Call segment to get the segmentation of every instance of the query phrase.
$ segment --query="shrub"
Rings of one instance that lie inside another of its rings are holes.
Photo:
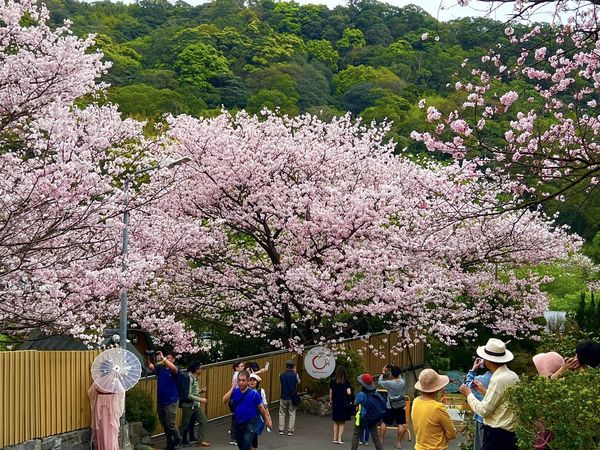
[[[344,350],[344,353],[338,354],[336,357],[336,367],[340,365],[344,365],[346,372],[348,378],[355,391],[358,387],[357,377],[364,371],[362,364],[362,360],[359,354],[351,350]],[[331,377],[326,379],[312,380],[306,391],[315,399],[328,394]]]
[[[134,388],[126,393],[125,410],[126,418],[128,422],[142,422],[143,428],[151,433],[156,426],[157,418],[152,401],[151,395],[139,389]]]
[[[600,370],[594,369],[568,373],[565,377],[557,380],[549,380],[538,376],[532,377],[524,377],[518,385],[508,391],[508,396],[511,407],[515,412],[518,421],[517,432],[520,448],[533,448],[535,438],[536,422],[543,423],[544,427],[555,435],[550,447],[554,450],[588,450],[600,448],[600,416],[598,412],[600,408]]]
[[[570,315],[568,315],[562,332],[558,333],[545,333],[541,335],[541,340],[535,352],[541,352],[556,351],[564,357],[568,357],[575,356],[575,351],[577,343],[588,338],[594,340],[598,334],[581,331],[574,318]]]

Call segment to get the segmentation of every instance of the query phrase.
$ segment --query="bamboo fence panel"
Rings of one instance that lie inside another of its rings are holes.
[[[91,418],[87,390],[91,382],[90,370],[92,361],[99,351],[70,351],[54,352],[18,351],[16,352],[0,352],[0,374],[2,386],[0,388],[0,448],[29,440],[33,438],[58,434],[90,426]]]
[[[87,391],[92,382],[90,370],[93,360],[101,351],[27,351],[0,352],[0,448],[34,439],[89,427],[91,420]],[[395,336],[370,335],[369,341],[359,340],[344,342],[344,347],[360,353],[362,366],[372,373],[377,373],[387,361],[406,367],[411,363],[406,349],[399,356],[389,351],[395,340]],[[208,420],[230,415],[228,406],[222,402],[223,395],[231,388],[232,370],[232,360],[206,365],[199,381],[200,386],[207,386],[206,397],[208,401],[205,410]],[[247,357],[243,360],[255,361],[263,368],[268,360],[270,364],[269,371],[261,375],[261,385],[265,390],[269,402],[277,402],[280,397],[279,374],[285,370],[285,361],[293,359],[301,377],[301,390],[307,387],[310,379],[303,367],[303,356],[283,351]],[[151,395],[154,410],[156,411],[156,377],[142,377],[136,388]],[[423,363],[424,349],[422,343],[411,348],[412,363],[418,366]],[[369,348],[369,344],[381,349],[383,358],[373,355]],[[162,431],[157,421],[156,433]]]

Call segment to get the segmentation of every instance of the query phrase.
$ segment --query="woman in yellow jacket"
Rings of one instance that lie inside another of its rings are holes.
[[[436,400],[437,393],[443,389],[449,382],[449,378],[444,375],[438,375],[433,369],[424,369],[421,373],[415,387],[422,394],[414,400],[412,406],[412,412],[411,416],[416,438],[415,450],[446,450],[448,447],[448,442],[456,437],[457,432],[444,405]]]

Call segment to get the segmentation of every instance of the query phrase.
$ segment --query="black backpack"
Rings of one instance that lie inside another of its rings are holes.
[[[369,427],[378,424],[382,419],[385,413],[387,408],[386,403],[382,396],[376,392],[371,393],[366,393],[367,399],[365,408],[366,410],[366,414],[361,422],[361,426],[365,427]]]
[[[191,388],[191,380],[189,372],[182,372],[179,377],[178,386],[179,400],[179,404],[180,408],[184,404],[190,404],[194,401],[190,399],[189,396]]]

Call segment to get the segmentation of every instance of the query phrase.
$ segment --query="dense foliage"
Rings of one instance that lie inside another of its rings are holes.
[[[388,120],[394,122],[388,135],[396,141],[396,151],[407,147],[412,154],[420,154],[426,146],[409,138],[413,130],[432,131],[434,127],[425,125],[426,112],[417,107],[420,97],[444,112],[460,109],[466,94],[454,89],[463,61],[469,61],[469,69],[478,70],[486,66],[484,57],[491,48],[510,48],[514,36],[528,32],[530,27],[515,24],[510,35],[505,35],[503,23],[486,18],[465,18],[448,22],[439,22],[417,6],[397,7],[373,0],[351,0],[347,6],[300,5],[292,1],[257,0],[249,2],[237,0],[217,0],[194,7],[182,1],[170,3],[166,0],[143,0],[132,4],[114,3],[108,1],[89,3],[70,0],[53,0],[48,3],[52,20],[59,26],[67,18],[73,21],[73,30],[77,35],[96,34],[97,45],[114,65],[102,78],[112,84],[107,96],[128,116],[157,120],[164,112],[214,116],[224,107],[232,111],[243,109],[255,114],[265,107],[285,114],[314,113],[326,120],[349,111],[366,122]],[[560,210],[559,222],[571,225],[575,231],[590,241],[600,227],[599,196],[577,192],[566,198],[566,202],[553,201],[544,206],[550,214]],[[535,80],[516,81],[507,71],[494,87],[519,93],[522,98],[534,90]],[[496,144],[509,124],[510,117],[496,117],[483,134]],[[551,32],[551,26],[542,24],[538,33],[542,44]],[[519,51],[516,47],[507,54],[508,67],[515,61]],[[548,44],[549,52],[557,46]]]
[[[196,7],[156,2],[127,5],[70,3],[77,33],[106,30],[95,39],[72,36],[69,25],[53,28],[44,5],[6,0],[0,3],[0,92],[1,198],[6,212],[0,216],[1,279],[0,322],[2,333],[18,335],[33,327],[79,335],[97,334],[118,316],[118,294],[129,290],[131,320],[182,350],[196,348],[186,323],[190,316],[229,326],[238,334],[268,339],[273,346],[295,348],[363,334],[375,320],[384,329],[399,329],[399,347],[429,334],[448,344],[485,328],[514,337],[528,336],[540,329],[537,319],[547,306],[540,279],[530,268],[565,256],[578,248],[579,240],[538,210],[497,209],[514,182],[480,170],[479,166],[441,155],[415,161],[420,142],[399,156],[397,143],[410,143],[402,128],[428,127],[441,116],[435,109],[421,112],[421,105],[430,101],[451,107],[463,94],[445,92],[454,60],[444,61],[443,48],[454,58],[466,45],[445,48],[467,34],[459,29],[436,41],[444,29],[416,7],[396,8],[374,2],[351,2],[347,8],[301,7],[293,3],[258,3],[216,2]],[[192,112],[167,117],[155,127],[119,116],[116,105],[97,103],[103,89],[97,79],[113,82],[107,98],[122,102],[121,110],[135,116],[156,118],[161,112]],[[131,249],[126,258],[120,258],[122,210],[131,211]],[[372,119],[392,118],[396,123],[366,127],[352,115]],[[172,157],[185,157],[185,164],[169,171],[165,163]],[[464,133],[467,125],[452,118],[449,127]],[[114,64],[108,72],[100,48]],[[53,4],[54,20],[59,20],[60,5]],[[262,111],[267,106],[289,116]],[[499,118],[498,127],[514,126]],[[219,112],[221,104],[235,111]]]
[[[551,380],[538,376],[529,378],[525,377],[508,393],[511,405],[518,419],[517,432],[520,448],[532,448],[535,440],[536,431],[544,429],[553,433],[554,437],[550,445],[551,449],[562,450],[587,450],[600,448],[600,417],[598,413],[600,406],[600,370],[590,368],[583,371],[571,372],[561,379]]]
[[[70,0],[52,0],[48,5],[57,26],[67,17],[73,21],[73,30],[76,35],[97,34],[97,45],[114,65],[103,78],[112,84],[108,96],[127,114],[148,117],[166,112],[213,116],[223,106],[233,110],[243,108],[254,114],[264,107],[277,108],[284,113],[321,112],[325,117],[350,111],[368,121],[387,118],[396,122],[391,134],[404,146],[417,147],[406,137],[423,116],[416,106],[416,100],[422,95],[447,97],[453,73],[464,58],[478,58],[490,47],[500,42],[507,43],[498,23],[486,18],[460,20],[441,24],[417,6],[397,7],[371,0],[350,1],[348,5],[330,9],[322,5],[300,5],[294,2],[219,0],[192,7],[184,2],[170,3],[165,0],[144,0],[131,4],[104,2],[87,3]],[[422,33],[439,36],[439,40],[422,41]]]
[[[152,433],[156,425],[157,419],[154,409],[151,394],[148,393],[139,388],[130,389],[126,394],[125,405],[125,417],[128,422],[142,422],[144,429]]]

